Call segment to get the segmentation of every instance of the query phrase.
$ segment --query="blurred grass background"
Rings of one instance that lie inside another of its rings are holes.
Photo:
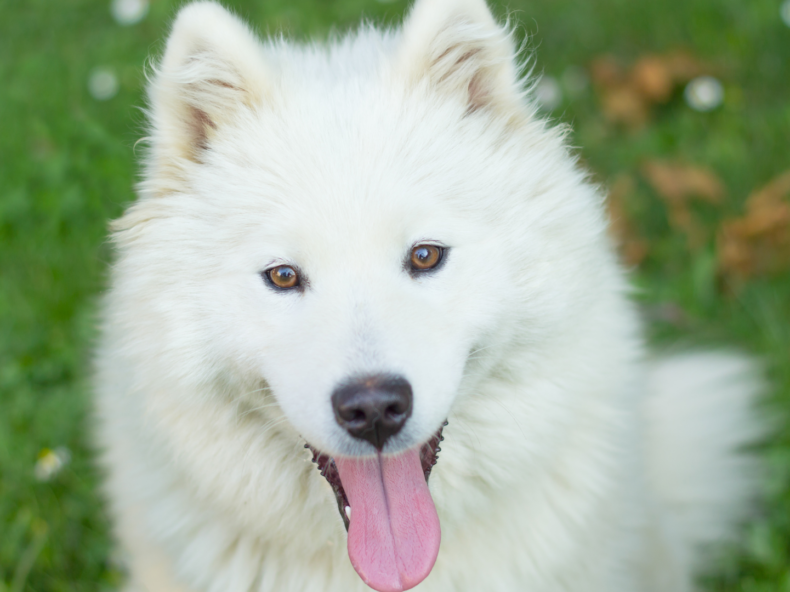
[[[743,549],[727,554],[703,581],[709,591],[790,592],[790,437],[786,415],[790,402],[790,226],[787,179],[779,176],[790,168],[790,6],[777,0],[666,0],[657,3],[626,0],[512,0],[494,5],[497,12],[517,19],[545,79],[537,91],[553,120],[573,125],[572,141],[596,181],[611,189],[613,214],[656,343],[736,346],[763,358],[772,385],[764,407],[779,419],[780,432],[758,450],[766,460],[765,499],[743,532]],[[134,141],[142,135],[143,65],[149,54],[157,55],[178,2],[154,0],[140,22],[123,25],[112,17],[110,0],[3,0],[0,4],[0,464],[0,592],[113,590],[123,578],[114,562],[90,446],[89,397],[90,348],[95,331],[96,305],[111,254],[105,240],[107,223],[132,201],[136,171]],[[226,2],[263,32],[283,31],[298,38],[325,37],[330,30],[345,30],[362,16],[395,24],[407,6],[406,0],[236,0]],[[683,96],[687,81],[700,73],[714,76],[724,88],[724,103],[707,112],[695,110]]]

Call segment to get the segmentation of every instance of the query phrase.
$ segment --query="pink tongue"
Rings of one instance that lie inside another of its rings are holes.
[[[438,517],[424,477],[418,450],[413,449],[394,456],[378,456],[374,458],[335,458],[341,481],[351,507],[350,524],[348,534],[348,551],[352,565],[366,584],[380,592],[398,592],[410,589],[426,578],[435,563],[440,543],[440,529]]]

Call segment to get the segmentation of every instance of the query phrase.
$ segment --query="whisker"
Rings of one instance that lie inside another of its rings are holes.
[[[486,346],[482,346],[470,351],[467,357],[468,359],[473,356],[481,352],[491,348],[494,347],[494,343]]]
[[[271,393],[271,389],[268,385],[260,388],[251,391],[245,392],[240,395],[241,397],[245,397],[251,395],[261,392],[266,392],[267,395]]]
[[[268,403],[254,407],[246,409],[244,412],[239,415],[239,418],[243,418],[250,414],[264,409],[275,407],[279,407],[279,403],[275,402],[270,402],[272,403]]]
[[[259,436],[265,436],[280,424],[281,424],[287,421],[287,417],[282,417],[277,419],[276,419],[265,424],[262,427],[259,433]]]

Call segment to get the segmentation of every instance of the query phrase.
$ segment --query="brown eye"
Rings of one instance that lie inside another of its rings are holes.
[[[295,268],[287,265],[282,265],[273,268],[263,273],[273,287],[284,290],[296,288],[300,286],[300,278]]]
[[[442,261],[444,253],[444,248],[433,245],[417,245],[412,249],[410,257],[410,266],[412,271],[419,272],[428,271],[436,268]]]

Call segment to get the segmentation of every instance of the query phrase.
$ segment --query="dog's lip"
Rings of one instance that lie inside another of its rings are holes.
[[[347,531],[350,524],[350,504],[342,484],[334,458],[329,455],[319,451],[307,442],[304,447],[313,453],[312,462],[316,464],[319,471],[331,486],[336,498],[339,513]],[[435,434],[426,442],[420,446],[420,458],[426,482],[428,482],[431,472],[438,460],[438,454],[441,450],[440,444],[444,439],[442,433],[444,427],[449,424],[446,420]]]

